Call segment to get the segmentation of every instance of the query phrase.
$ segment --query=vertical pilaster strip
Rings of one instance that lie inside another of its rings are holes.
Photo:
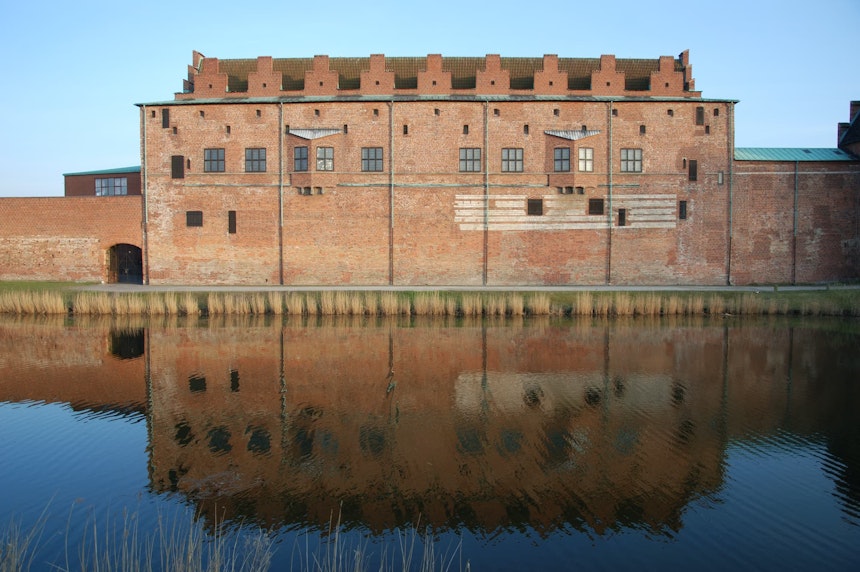
[[[797,276],[797,253],[798,231],[798,222],[799,179],[799,162],[795,160],[794,171],[793,218],[792,245],[792,271],[791,280],[792,284],[796,284]]]
[[[607,222],[607,247],[606,270],[605,282],[610,285],[612,281],[612,208],[613,186],[613,101],[609,100],[607,109],[608,135],[608,146],[607,175],[608,179]]]
[[[392,100],[388,103],[389,113],[389,258],[389,268],[388,285],[394,285],[394,127],[394,101]]]
[[[483,124],[484,138],[483,161],[484,165],[483,198],[483,242],[482,285],[487,286],[488,284],[489,228],[488,224],[489,212],[489,125],[488,100],[483,101]]]
[[[733,231],[733,186],[734,182],[733,178],[734,152],[734,107],[731,101],[728,105],[728,123],[727,150],[729,171],[727,217],[727,242],[726,265],[726,284],[731,286],[732,282]]]
[[[279,102],[279,106],[277,132],[279,145],[278,150],[279,159],[278,178],[278,246],[279,284],[284,286],[284,239],[283,241],[284,212],[284,139],[286,135],[282,133],[283,117],[283,102]]]
[[[144,284],[149,285],[149,264],[148,241],[148,177],[147,144],[146,109],[146,105],[142,105],[140,118],[142,134],[142,187],[141,191],[142,197],[142,264],[142,280]]]

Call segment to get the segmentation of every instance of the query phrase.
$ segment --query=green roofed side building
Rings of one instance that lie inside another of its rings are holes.
[[[860,218],[860,160],[845,144],[844,132],[840,126],[839,148],[735,148],[732,181],[732,229],[731,254],[733,283],[806,283],[860,278],[860,237],[856,231]],[[855,125],[857,102],[852,102],[852,114]]]
[[[141,169],[139,165],[129,167],[70,173],[63,174],[64,180],[64,196],[114,196],[141,195]]]
[[[859,158],[838,148],[736,148],[734,155],[735,161],[762,161],[785,162],[857,162]]]

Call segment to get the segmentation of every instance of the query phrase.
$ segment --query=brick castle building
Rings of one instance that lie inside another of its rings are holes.
[[[0,199],[0,277],[139,281],[152,284],[392,285],[532,285],[808,283],[860,279],[860,102],[851,102],[850,122],[839,126],[839,146],[831,149],[735,149],[734,144],[734,100],[704,98],[696,89],[688,54],[654,59],[587,58],[421,57],[314,58],[219,60],[195,52],[182,91],[168,101],[141,104],[141,167],[123,184],[118,172],[72,174],[79,179],[93,176],[94,196],[51,199]],[[43,221],[37,234],[22,214],[32,202]]]

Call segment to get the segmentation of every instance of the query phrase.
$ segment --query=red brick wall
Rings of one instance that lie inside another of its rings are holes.
[[[37,321],[29,320],[0,319],[0,396],[0,402],[23,402],[68,403],[75,409],[91,408],[97,411],[114,408],[144,412],[147,400],[144,358],[122,359],[111,353],[112,332],[109,322],[93,320],[77,320],[74,325],[66,324],[66,316],[49,316]]]
[[[279,104],[262,102],[170,105],[171,125],[162,128],[161,107],[143,108],[148,188],[150,275],[151,283],[278,283],[293,284],[418,285],[666,283],[713,284],[726,282],[731,102],[707,103],[705,125],[696,125],[696,109],[702,102],[679,100],[663,102],[513,101],[328,101]],[[267,148],[267,173],[244,173],[244,154],[247,147]],[[481,173],[459,172],[459,148],[481,148]],[[224,173],[202,173],[205,148],[224,148],[226,161]],[[382,172],[361,172],[362,147],[381,147],[384,155]],[[621,173],[621,149],[642,149],[642,173]],[[502,152],[506,147],[523,149],[523,172],[502,172]],[[315,161],[317,147],[334,149],[334,171],[317,171]],[[571,172],[554,172],[553,153],[556,147],[570,148]],[[295,146],[308,147],[309,171],[292,173]],[[583,146],[593,150],[594,171],[579,173],[576,154]],[[185,178],[170,178],[170,156],[185,157]],[[184,214],[191,209],[204,212],[203,228],[187,228]],[[584,125],[591,135],[574,140],[544,132],[580,130]],[[334,129],[334,134],[306,139],[295,134],[307,129]],[[543,215],[528,216],[527,199],[543,199]],[[236,235],[227,234],[227,213],[236,209],[239,225]],[[604,199],[604,215],[589,215],[588,200]],[[698,161],[698,181],[688,181],[688,161]],[[678,201],[687,201],[688,220],[678,220]],[[557,187],[582,187],[582,194],[560,194]],[[627,226],[619,227],[618,208],[627,210]],[[302,188],[312,189],[311,197],[299,193]],[[283,205],[283,233],[278,228]]]
[[[107,252],[111,246],[124,243],[142,247],[141,226],[141,197],[92,197],[22,198],[0,198],[0,280],[40,280],[101,281],[107,279]]]
[[[821,163],[759,162],[742,161],[735,163],[733,210],[732,281],[737,284],[761,283],[816,282],[848,279],[860,276],[860,170],[857,163]],[[795,242],[794,231],[795,208],[797,212],[797,236]],[[795,184],[797,188],[797,203],[795,207]]]

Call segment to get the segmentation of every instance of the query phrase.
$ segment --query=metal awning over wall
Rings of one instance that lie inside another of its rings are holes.
[[[340,129],[311,128],[309,129],[289,129],[288,134],[296,136],[303,139],[312,140],[341,133]]]
[[[601,132],[598,130],[546,130],[545,134],[573,141],[579,140],[590,136],[597,135]]]

